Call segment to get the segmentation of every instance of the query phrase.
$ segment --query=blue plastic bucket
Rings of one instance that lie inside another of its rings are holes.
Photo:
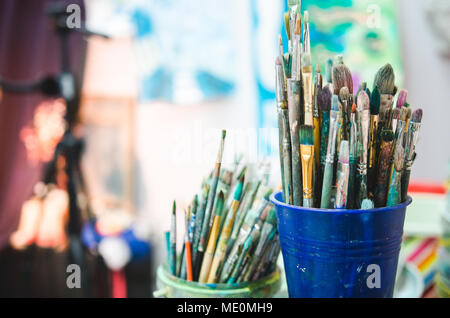
[[[284,263],[289,296],[294,298],[313,297],[392,297],[393,293],[398,259],[402,238],[406,208],[412,201],[410,197],[403,203],[392,207],[376,208],[368,210],[340,210],[305,208],[288,205],[282,202],[282,192],[271,195],[271,200],[276,207],[280,240]]]

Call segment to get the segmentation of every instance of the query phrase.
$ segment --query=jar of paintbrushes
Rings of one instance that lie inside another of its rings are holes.
[[[177,250],[176,235],[176,202],[173,201],[171,231],[166,233],[168,256],[167,264],[161,265],[157,273],[157,282],[159,290],[155,292],[155,296],[178,297],[272,297],[280,288],[280,272],[276,265],[280,250],[275,209],[269,199],[272,190],[268,185],[264,173],[259,177],[251,178],[246,165],[241,164],[242,156],[236,161],[232,169],[222,168],[222,158],[226,133],[223,131],[216,163],[211,175],[203,182],[200,194],[193,197],[192,204],[185,210],[184,244]]]
[[[307,12],[301,13],[299,1],[289,1],[289,11],[285,15],[285,25],[289,41],[287,53],[279,36],[279,54],[275,62],[277,108],[280,148],[279,148],[282,190],[271,197],[277,211],[279,235],[290,297],[392,297],[406,208],[412,201],[407,195],[411,169],[416,156],[415,150],[422,119],[422,109],[413,110],[407,101],[407,90],[397,90],[394,71],[390,64],[381,67],[373,79],[372,92],[364,82],[354,93],[352,73],[345,63],[342,56],[327,60],[325,79],[318,64],[313,73],[309,33],[309,16]]]

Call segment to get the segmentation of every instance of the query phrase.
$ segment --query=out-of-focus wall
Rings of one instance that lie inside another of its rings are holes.
[[[440,56],[435,39],[425,16],[425,1],[419,0],[399,0],[399,14],[401,42],[405,77],[404,81],[405,87],[409,91],[408,100],[413,108],[421,107],[424,111],[423,124],[421,130],[421,137],[416,151],[418,155],[413,167],[412,178],[431,181],[444,182],[446,175],[446,165],[450,157],[450,109],[449,105],[450,95],[450,59]]]

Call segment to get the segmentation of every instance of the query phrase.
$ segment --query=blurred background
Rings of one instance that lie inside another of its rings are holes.
[[[0,78],[4,86],[0,93],[0,258],[0,295],[4,297],[31,296],[86,297],[150,297],[154,288],[155,268],[166,259],[164,234],[169,228],[172,199],[182,209],[188,205],[213,166],[221,129],[228,129],[224,164],[232,164],[236,155],[242,153],[248,162],[255,164],[264,159],[271,163],[271,180],[276,187],[279,183],[278,142],[276,117],[274,64],[278,34],[284,34],[282,13],[288,8],[285,0],[176,0],[72,0],[68,1],[34,0],[0,0]],[[355,87],[365,80],[371,89],[376,70],[390,62],[395,70],[397,87],[409,90],[408,101],[414,108],[423,108],[424,116],[410,188],[414,201],[408,212],[402,256],[410,275],[399,284],[404,297],[433,296],[434,276],[438,267],[439,238],[445,235],[442,213],[447,210],[445,182],[448,176],[450,126],[446,119],[450,114],[446,104],[450,97],[450,6],[447,0],[338,0],[317,1],[303,0],[302,9],[310,12],[313,64],[325,69],[326,60],[341,53],[352,72]],[[66,288],[67,264],[81,264],[82,288]],[[179,226],[184,226],[180,215]]]

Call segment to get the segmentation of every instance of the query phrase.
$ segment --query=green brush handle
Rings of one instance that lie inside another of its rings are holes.
[[[333,164],[327,162],[325,166],[323,182],[321,201],[321,203],[320,207],[324,209],[330,208],[331,190],[333,175]]]
[[[400,201],[401,191],[401,172],[397,172],[394,167],[393,171],[389,188],[387,202],[387,206],[393,206],[399,204],[401,200]]]

